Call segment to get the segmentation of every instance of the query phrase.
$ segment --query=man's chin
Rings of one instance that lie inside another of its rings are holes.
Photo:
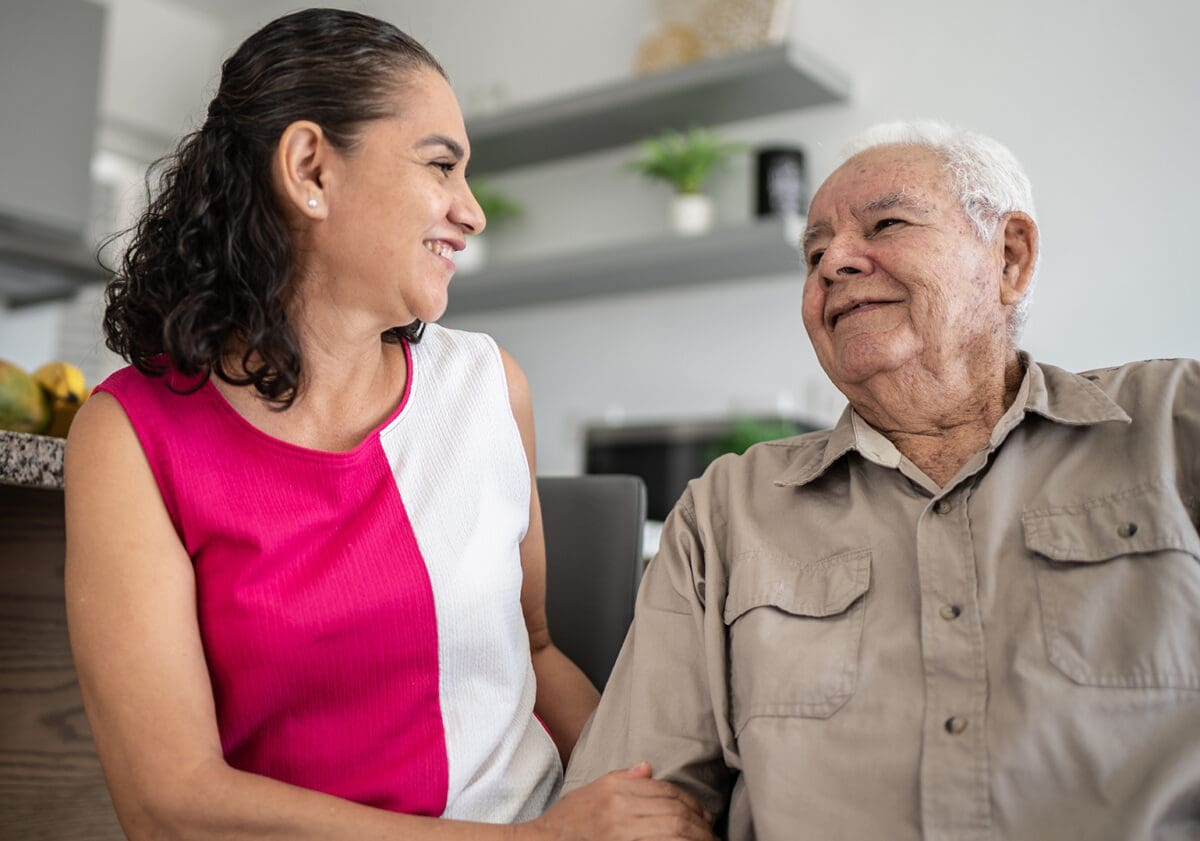
[[[873,344],[867,347],[855,347],[846,349],[836,355],[834,366],[826,366],[826,371],[833,383],[844,392],[847,388],[854,389],[868,384],[872,379],[897,372],[912,360],[912,354],[890,345],[881,346]]]

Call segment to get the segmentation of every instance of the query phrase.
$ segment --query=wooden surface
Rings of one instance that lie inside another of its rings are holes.
[[[0,485],[0,840],[5,841],[102,841],[125,838],[118,826],[88,730],[69,649],[63,589],[64,540],[62,492]]]

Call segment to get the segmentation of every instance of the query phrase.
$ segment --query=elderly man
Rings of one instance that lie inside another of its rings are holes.
[[[687,489],[667,522],[659,555],[647,570],[630,633],[601,703],[570,764],[567,789],[645,758],[654,772],[699,796],[730,840],[873,839],[1162,841],[1200,835],[1200,364],[1154,360],[1077,375],[1033,360],[1015,346],[1039,252],[1029,181],[1009,151],[990,139],[932,124],[880,126],[826,181],[813,199],[805,239],[804,323],[822,367],[851,404],[833,429],[757,446],[741,457],[723,457]]]

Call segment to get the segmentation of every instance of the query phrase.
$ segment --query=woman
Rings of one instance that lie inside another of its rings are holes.
[[[424,838],[711,837],[697,803],[637,766],[553,804],[564,762],[598,697],[584,677],[550,642],[544,617],[544,551],[535,482],[530,401],[524,374],[489,338],[430,326],[445,310],[454,252],[486,223],[463,178],[469,150],[460,110],[440,67],[422,47],[388,24],[351,12],[310,9],[273,22],[247,40],[227,62],[204,126],[180,145],[109,289],[105,326],[110,345],[133,363],[103,383],[73,424],[67,455],[68,615],[79,678],[95,741],[120,820],[130,838]]]

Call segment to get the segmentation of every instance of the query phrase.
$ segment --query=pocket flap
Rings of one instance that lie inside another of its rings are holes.
[[[1075,505],[1023,511],[1021,518],[1027,548],[1054,561],[1075,562],[1091,562],[1106,561],[1118,556],[1174,549],[1200,556],[1200,540],[1183,503],[1174,488],[1156,485],[1130,489],[1113,495],[1091,499]]]
[[[813,617],[825,617],[843,613],[869,589],[871,552],[868,547],[841,552],[819,559],[798,559],[773,556],[755,552],[736,558],[731,571],[729,589],[723,613],[725,623],[729,624],[753,607],[772,606],[794,615]]]

